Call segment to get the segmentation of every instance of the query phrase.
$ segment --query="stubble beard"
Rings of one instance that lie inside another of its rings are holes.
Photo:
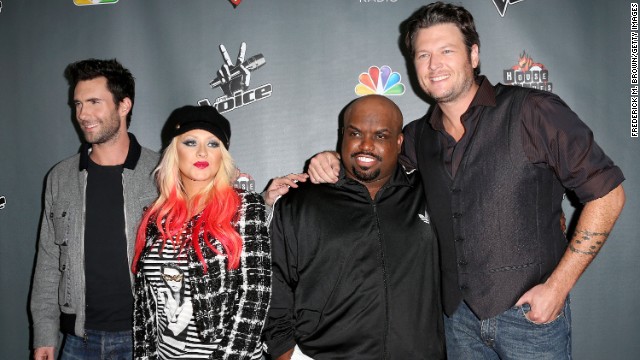
[[[439,96],[433,93],[426,92],[431,97],[438,103],[448,103],[456,101],[462,95],[466,93],[471,87],[473,83],[473,77],[467,77],[460,86],[455,86],[447,91],[443,94]]]
[[[471,60],[469,57],[469,62],[464,70],[466,76],[460,84],[457,83],[443,94],[439,96],[438,95],[428,91],[426,86],[424,87],[425,93],[432,98],[438,103],[448,103],[453,102],[457,100],[468,91],[472,86],[474,82],[474,70],[471,64]],[[425,81],[429,81],[428,76]]]
[[[91,136],[85,132],[85,140],[90,144],[94,145],[98,145],[106,143],[111,141],[117,138],[119,133],[120,127],[120,120],[116,115],[112,115],[108,121],[102,121],[100,124],[105,127],[99,132]]]

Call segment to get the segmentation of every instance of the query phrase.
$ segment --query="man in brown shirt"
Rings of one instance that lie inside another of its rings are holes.
[[[447,350],[449,359],[484,358],[518,359],[543,357],[557,359],[571,357],[569,292],[605,242],[624,205],[623,174],[594,142],[592,132],[556,95],[542,91],[492,84],[479,73],[479,39],[471,14],[463,7],[437,2],[418,9],[407,21],[406,44],[415,66],[420,87],[437,103],[425,117],[405,126],[404,160],[417,167],[421,174],[430,211],[440,241]],[[567,243],[560,226],[562,196],[565,190],[572,191],[584,205],[571,240]],[[311,160],[309,173],[313,182],[333,182],[336,178],[337,161],[332,153],[324,153]]]

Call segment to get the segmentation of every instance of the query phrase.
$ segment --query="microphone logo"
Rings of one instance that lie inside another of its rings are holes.
[[[212,89],[220,88],[225,94],[217,99],[213,105],[211,105],[208,99],[197,101],[201,105],[209,105],[214,106],[221,113],[227,112],[256,101],[261,100],[270,96],[272,91],[272,84],[266,84],[253,89],[249,89],[252,77],[252,72],[260,68],[266,64],[266,60],[263,54],[259,53],[245,60],[246,48],[246,43],[242,42],[234,64],[231,59],[225,46],[221,44],[219,49],[223,59],[223,64],[216,74],[215,78],[208,83]]]
[[[266,60],[262,54],[258,54],[244,61],[246,50],[246,43],[242,42],[235,65],[232,62],[224,45],[222,43],[219,47],[221,53],[224,60],[224,63],[218,72],[216,78],[209,83],[212,88],[220,87],[226,96],[231,96],[238,91],[244,91],[249,87],[251,76],[251,72],[261,67],[266,64]]]
[[[5,196],[0,196],[0,210],[4,209],[6,204],[6,200]]]

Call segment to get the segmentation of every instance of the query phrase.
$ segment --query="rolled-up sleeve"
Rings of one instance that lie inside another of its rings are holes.
[[[602,197],[622,183],[625,179],[622,172],[604,152],[600,146],[596,143],[592,132],[586,124],[557,96],[550,93],[536,92],[529,95],[523,106],[523,147],[525,153],[533,164],[545,164],[551,167],[564,187],[574,192],[578,198],[580,202],[584,203]]]

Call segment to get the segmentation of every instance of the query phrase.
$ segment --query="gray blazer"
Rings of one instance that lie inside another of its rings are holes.
[[[84,235],[85,197],[87,170],[81,168],[81,158],[88,156],[82,152],[62,161],[53,167],[47,177],[39,239],[38,252],[31,298],[31,310],[34,334],[33,347],[58,346],[61,313],[76,315],[74,330],[77,336],[84,336],[85,310]],[[140,147],[134,137],[130,135],[141,156],[132,168],[124,167],[123,178],[126,232],[129,266],[132,261],[137,230],[144,208],[157,198],[157,192],[152,173],[159,160],[159,155],[151,150]],[[133,285],[133,275],[131,281]]]

